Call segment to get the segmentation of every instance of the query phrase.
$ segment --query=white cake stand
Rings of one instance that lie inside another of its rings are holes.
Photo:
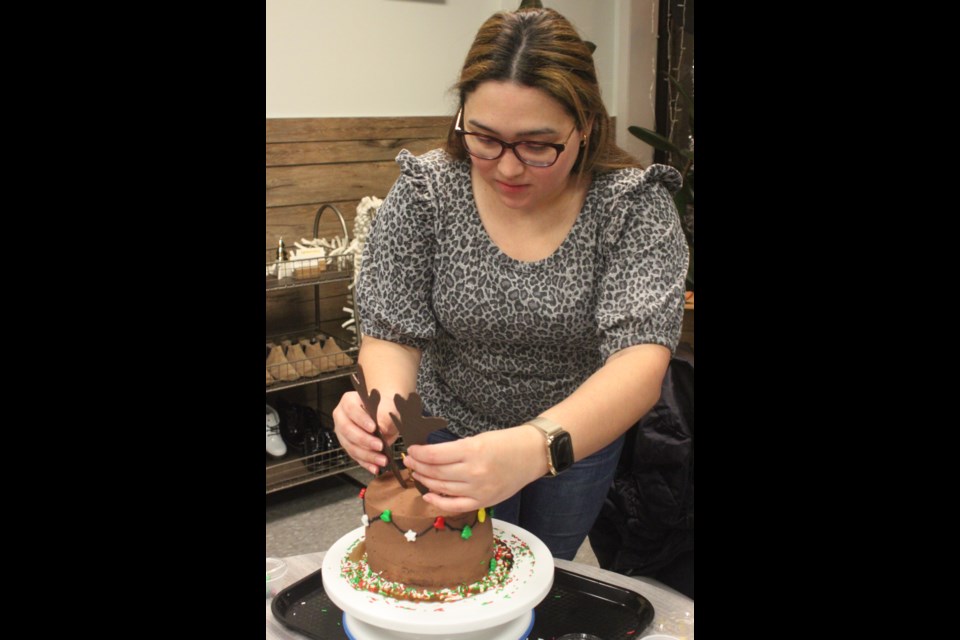
[[[340,565],[348,550],[365,532],[365,527],[359,527],[339,539],[325,554],[322,566],[322,579],[327,596],[344,612],[344,626],[352,640],[429,640],[439,637],[452,640],[518,640],[526,637],[533,624],[533,609],[551,590],[554,574],[553,558],[546,545],[531,533],[514,525],[493,519],[494,535],[510,546],[514,553],[514,564],[505,584],[498,588],[454,602],[410,602],[355,589],[340,573]],[[525,544],[530,553],[517,552]]]
[[[461,640],[524,640],[528,637],[533,627],[534,615],[532,610],[513,621],[495,627],[473,631],[469,631],[453,635],[445,634],[440,635],[431,633],[408,633],[384,629],[359,620],[346,613],[342,614],[344,629],[349,640],[435,640],[439,638]]]

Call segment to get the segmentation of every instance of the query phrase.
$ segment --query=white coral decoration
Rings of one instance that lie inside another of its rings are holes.
[[[351,244],[348,244],[346,238],[336,237],[331,238],[319,238],[310,239],[301,237],[300,241],[294,243],[298,250],[291,254],[291,259],[297,259],[316,256],[330,258],[337,256],[343,256],[336,261],[336,268],[342,270],[346,268],[347,253],[349,252]]]
[[[354,221],[353,238],[346,247],[345,252],[352,253],[354,266],[353,281],[349,287],[353,290],[359,276],[361,266],[363,249],[373,220],[383,200],[374,196],[366,196],[361,200],[356,209],[356,216]],[[356,332],[356,320],[353,316],[353,309],[345,306],[342,310],[352,316],[340,325],[349,331]]]
[[[417,535],[413,530],[409,530],[404,534],[407,541],[410,542],[415,542],[417,537]]]
[[[342,311],[348,314],[349,318],[341,324],[341,327],[350,331],[356,333],[355,321],[354,314],[354,309],[351,307],[342,307]]]
[[[372,221],[383,201],[382,199],[371,196],[366,196],[359,203],[356,210],[357,214],[354,221],[353,239],[351,243],[354,259],[354,285],[360,271],[363,249]]]

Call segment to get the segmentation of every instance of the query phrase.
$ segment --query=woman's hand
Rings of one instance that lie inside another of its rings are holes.
[[[548,471],[543,435],[531,426],[522,426],[487,432],[455,441],[429,445],[414,445],[409,448],[404,464],[413,471],[413,476],[431,491],[422,498],[440,509],[455,512],[469,511],[492,506],[510,497],[526,485],[544,475]]]
[[[373,421],[366,411],[358,393],[354,391],[345,393],[332,413],[337,437],[341,447],[347,452],[349,456],[374,475],[379,474],[379,468],[387,466],[388,460],[383,451],[383,444],[374,434],[375,426]],[[388,446],[392,445],[398,437],[398,433],[389,415],[390,411],[396,412],[392,401],[387,403],[382,399],[378,408],[378,424]]]

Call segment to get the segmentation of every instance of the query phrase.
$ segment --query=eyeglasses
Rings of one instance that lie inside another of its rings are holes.
[[[552,166],[558,160],[559,156],[566,148],[565,144],[528,141],[520,141],[509,143],[488,135],[464,131],[461,126],[462,114],[463,109],[461,108],[453,131],[460,136],[469,155],[486,160],[494,160],[500,158],[506,149],[511,149],[517,158],[526,165],[542,168]],[[576,124],[564,139],[566,141],[576,128]]]

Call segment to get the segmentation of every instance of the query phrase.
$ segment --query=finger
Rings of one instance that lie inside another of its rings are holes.
[[[346,392],[332,413],[334,420],[334,430],[341,448],[362,467],[374,475],[379,474],[379,468],[387,464],[386,456],[379,453],[383,448],[383,443],[373,435],[374,429],[374,422],[365,411],[358,393],[354,392]]]
[[[363,448],[342,443],[344,449],[350,457],[366,469],[375,475],[379,472],[379,468],[387,464],[386,458],[381,454]]]
[[[463,462],[466,458],[466,447],[463,440],[424,445],[413,445],[408,448],[407,453],[408,457],[413,457],[415,461],[433,465],[442,465]]]
[[[335,431],[342,444],[345,442],[356,447],[361,447],[373,451],[383,451],[383,443],[374,435],[373,420],[361,410],[358,414],[351,411],[350,406],[341,411],[342,403],[334,412]]]
[[[389,445],[393,444],[399,436],[399,432],[393,422],[392,418],[387,413],[378,415],[378,423],[380,426],[380,431],[386,441]]]
[[[379,474],[382,467],[386,464],[385,460],[379,460],[380,456],[371,456],[370,454],[361,451],[355,455],[351,454],[351,457],[362,467],[375,476]]]
[[[388,461],[385,455],[368,449],[361,449],[356,450],[356,455],[350,456],[361,463],[365,463],[368,469],[374,473],[378,473],[379,469],[388,465]]]
[[[381,440],[366,431],[354,423],[343,425],[338,431],[338,437],[340,437],[342,445],[347,445],[372,452],[379,452],[383,451],[383,444]]]
[[[342,395],[340,402],[334,410],[333,414],[336,430],[342,425],[355,424],[365,431],[371,434],[374,432],[375,424],[371,417],[367,413],[364,408],[358,393],[354,392],[348,392]]]
[[[350,406],[348,409],[348,416],[350,420],[359,426],[368,433],[372,434],[375,430],[376,425],[368,413],[363,408],[361,404],[356,406]]]
[[[432,492],[446,497],[457,496],[462,496],[469,493],[470,485],[455,478],[446,478],[427,475],[421,472],[414,472],[412,475],[414,479],[421,483]]]
[[[463,489],[468,483],[476,481],[477,477],[473,465],[463,462],[458,462],[431,464],[407,455],[404,459],[404,465],[412,471],[416,480],[425,480],[440,481],[450,483],[457,483],[458,490],[448,486],[444,491],[446,493],[464,493]]]
[[[387,464],[386,456],[381,454],[383,443],[354,423],[346,422],[340,422],[335,429],[340,446],[356,461],[362,464],[366,463],[368,470],[376,465],[383,466]]]
[[[474,510],[478,510],[482,507],[479,502],[473,498],[460,496],[456,497],[445,497],[431,492],[422,496],[425,501],[443,511],[456,512],[465,512]]]

